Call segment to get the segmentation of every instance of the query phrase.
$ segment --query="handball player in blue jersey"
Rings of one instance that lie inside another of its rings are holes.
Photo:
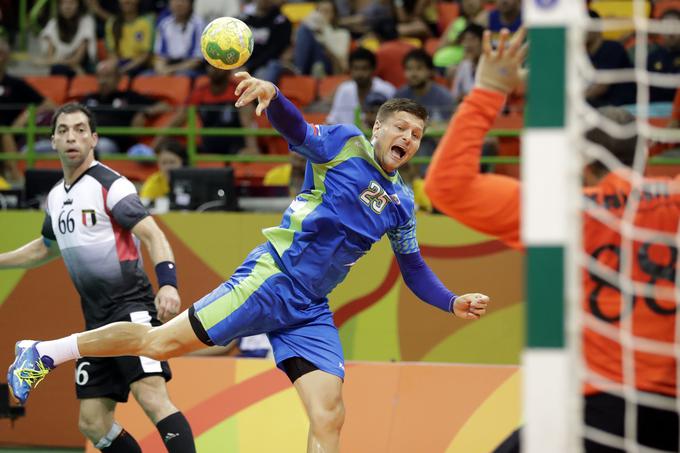
[[[344,413],[341,390],[344,377],[344,359],[338,333],[326,297],[346,276],[350,269],[383,235],[387,234],[407,285],[420,299],[449,314],[468,319],[476,319],[485,314],[489,298],[479,292],[457,296],[443,285],[422,259],[417,245],[413,194],[396,171],[418,151],[427,120],[426,108],[408,99],[391,99],[380,107],[370,141],[353,125],[312,125],[305,122],[300,112],[270,83],[241,72],[236,75],[240,82],[236,90],[238,108],[257,101],[256,114],[266,113],[271,123],[287,140],[292,150],[304,156],[308,161],[303,189],[284,213],[281,225],[263,230],[266,242],[252,251],[230,279],[194,304],[191,308],[162,326],[152,327],[129,323],[116,323],[94,330],[51,341],[17,343],[17,357],[7,373],[13,394],[22,401],[49,370],[42,357],[61,357],[55,364],[82,356],[138,355],[164,360],[212,345],[226,345],[235,338],[262,333],[268,334],[277,364],[288,376],[301,397],[310,420],[308,452],[337,452]]]

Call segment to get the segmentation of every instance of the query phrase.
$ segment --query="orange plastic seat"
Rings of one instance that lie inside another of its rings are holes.
[[[310,76],[298,75],[294,76],[282,76],[279,84],[279,88],[284,95],[299,106],[303,107],[308,105],[316,99],[317,85],[316,79]]]
[[[98,91],[98,85],[96,76],[92,75],[78,75],[73,78],[70,85],[67,98],[71,100],[79,99],[91,93],[94,93]],[[118,85],[118,89],[121,91],[126,91],[129,86],[129,76],[123,75]]]
[[[329,76],[322,78],[319,82],[318,91],[319,97],[323,100],[331,101],[337,88],[341,83],[350,79],[349,75],[341,74],[343,75],[335,75]]]
[[[456,2],[451,3],[447,2],[438,1],[437,6],[438,24],[439,32],[442,33],[448,28],[449,24],[459,16],[460,10],[460,5]]]
[[[23,79],[44,97],[49,99],[58,104],[62,104],[66,99],[68,88],[68,77],[61,75],[52,75],[48,76],[27,76]]]
[[[680,10],[680,0],[655,0],[653,8],[653,14],[654,18],[660,18],[666,11],[671,10]]]
[[[395,40],[383,43],[376,53],[377,64],[376,75],[386,81],[398,88],[405,84],[406,80],[404,74],[403,66],[402,62],[405,55],[415,48],[415,47],[403,41]]]
[[[156,98],[161,100],[165,100],[174,105],[183,105],[189,95],[191,84],[191,78],[184,76],[169,76],[151,75],[149,76],[138,76],[133,79],[131,85],[131,89],[141,94]]]
[[[424,44],[424,50],[432,57],[438,49],[440,43],[440,39],[439,38],[431,37],[426,40]]]

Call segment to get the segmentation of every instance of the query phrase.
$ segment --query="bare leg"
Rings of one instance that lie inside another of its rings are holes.
[[[342,399],[342,380],[337,376],[317,370],[302,376],[295,381],[294,385],[304,404],[310,423],[307,453],[339,453],[339,446],[340,433],[344,420],[344,405]]]
[[[191,326],[188,316],[188,310],[185,311],[160,327],[152,327],[129,322],[120,322],[107,325],[97,329],[78,334],[77,339],[78,349],[81,356],[99,357],[128,355],[149,357],[158,360],[166,360],[172,357],[180,356],[207,346],[197,338]]]
[[[78,425],[80,432],[96,445],[98,441],[108,433],[113,425],[116,402],[108,398],[87,398],[80,401],[80,408]]]

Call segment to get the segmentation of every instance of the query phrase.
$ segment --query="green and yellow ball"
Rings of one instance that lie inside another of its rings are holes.
[[[252,32],[246,24],[238,19],[230,17],[222,17],[214,20],[207,25],[204,30],[201,37],[201,50],[204,57],[208,63],[215,67],[226,70],[237,68],[245,64],[245,63],[251,55],[253,50],[253,37]]]

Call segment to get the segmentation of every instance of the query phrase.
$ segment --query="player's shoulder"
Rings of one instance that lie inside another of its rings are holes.
[[[357,127],[350,124],[335,124],[333,125],[311,125],[311,134],[318,135],[327,150],[332,148],[337,150],[336,157],[342,156],[351,157],[341,151],[346,150],[348,143],[358,141],[366,141],[363,132]],[[350,147],[353,149],[357,147]]]
[[[50,198],[51,199],[52,199],[60,193],[66,192],[63,190],[64,179],[62,178],[52,186],[48,192],[47,198],[49,203]]]
[[[344,137],[350,137],[354,136],[363,135],[363,133],[357,126],[350,124],[343,124],[321,125],[312,124],[313,131],[311,132],[317,135],[328,136],[341,138]]]
[[[88,169],[87,174],[101,185],[107,190],[110,190],[111,186],[117,181],[125,178],[117,172],[109,167],[97,161],[93,166]]]

